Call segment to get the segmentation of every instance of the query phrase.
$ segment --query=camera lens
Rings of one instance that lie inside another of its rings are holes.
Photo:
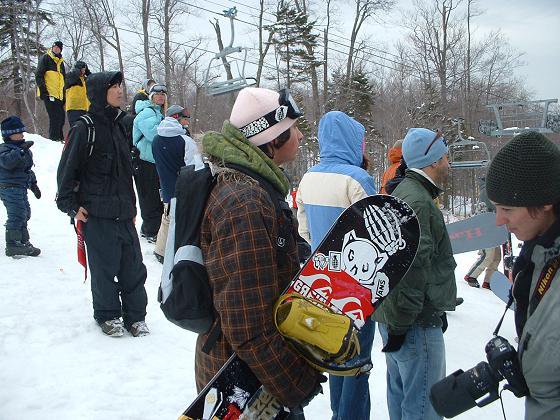
[[[435,410],[438,414],[447,418],[451,418],[468,410],[476,405],[483,406],[498,399],[498,381],[492,372],[489,363],[481,362],[466,372],[458,370],[432,386],[430,394],[430,399]],[[476,402],[486,395],[489,395],[479,402]]]

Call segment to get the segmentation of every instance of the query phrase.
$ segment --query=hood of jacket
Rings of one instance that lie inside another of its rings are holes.
[[[161,114],[161,108],[160,106],[155,104],[151,101],[148,99],[144,100],[137,100],[135,104],[135,113],[138,114],[143,110],[150,107],[160,112]]]
[[[324,115],[319,122],[318,139],[320,147],[320,159],[321,163],[340,163],[360,166],[362,162],[363,156],[362,144],[365,134],[365,130],[364,126],[344,113],[339,111],[331,111]]]
[[[159,136],[164,137],[174,137],[187,134],[185,130],[181,125],[178,120],[172,117],[165,117],[160,123],[157,128],[157,132]]]
[[[400,162],[400,161],[402,157],[402,149],[401,147],[395,148],[397,147],[392,147],[388,152],[388,158],[390,163],[393,164]]]
[[[108,105],[107,100],[107,92],[110,87],[116,83],[122,82],[122,73],[118,71],[108,71],[104,72],[92,73],[86,80],[87,95],[91,104],[90,107],[89,112],[95,114],[103,114],[108,107],[115,110],[118,109]]]

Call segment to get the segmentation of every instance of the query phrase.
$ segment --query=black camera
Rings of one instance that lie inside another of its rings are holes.
[[[466,411],[475,406],[482,407],[498,399],[499,395],[498,387],[501,380],[506,379],[507,383],[503,388],[513,392],[516,397],[520,398],[528,395],[529,391],[521,370],[516,351],[507,340],[497,335],[487,343],[485,349],[488,362],[480,362],[474,367],[466,371],[458,370],[432,386],[430,394],[430,399],[435,410],[438,414],[447,418],[451,418]]]

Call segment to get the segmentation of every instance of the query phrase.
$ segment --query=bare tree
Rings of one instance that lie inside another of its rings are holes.
[[[346,83],[349,84],[351,76],[353,72],[353,65],[355,45],[362,26],[366,20],[381,12],[389,10],[394,4],[394,0],[354,0],[355,4],[355,12],[353,26],[351,32],[349,49],[346,68]]]
[[[144,56],[146,64],[146,74],[148,78],[153,78],[152,69],[150,56],[149,43],[149,19],[151,8],[151,0],[142,0],[142,6],[141,13],[143,33],[143,46]]]
[[[59,3],[56,8],[56,12],[65,17],[60,20],[61,38],[64,39],[65,46],[67,45],[72,52],[70,62],[74,63],[78,60],[84,57],[87,48],[93,44],[93,35],[91,32],[90,27],[82,10],[82,0],[66,0],[62,3]]]
[[[259,0],[258,30],[258,45],[259,55],[257,67],[256,82],[256,87],[260,86],[262,74],[264,63],[264,61],[269,50],[274,33],[272,29],[268,29],[268,36],[266,42],[263,42],[264,38],[264,31],[263,20],[265,9],[265,0]]]

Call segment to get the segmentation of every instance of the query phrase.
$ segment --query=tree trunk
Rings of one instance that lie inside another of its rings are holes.
[[[149,16],[151,7],[150,0],[142,0],[142,17],[143,39],[143,44],[144,54],[146,65],[146,76],[149,78],[153,78],[149,47]]]

